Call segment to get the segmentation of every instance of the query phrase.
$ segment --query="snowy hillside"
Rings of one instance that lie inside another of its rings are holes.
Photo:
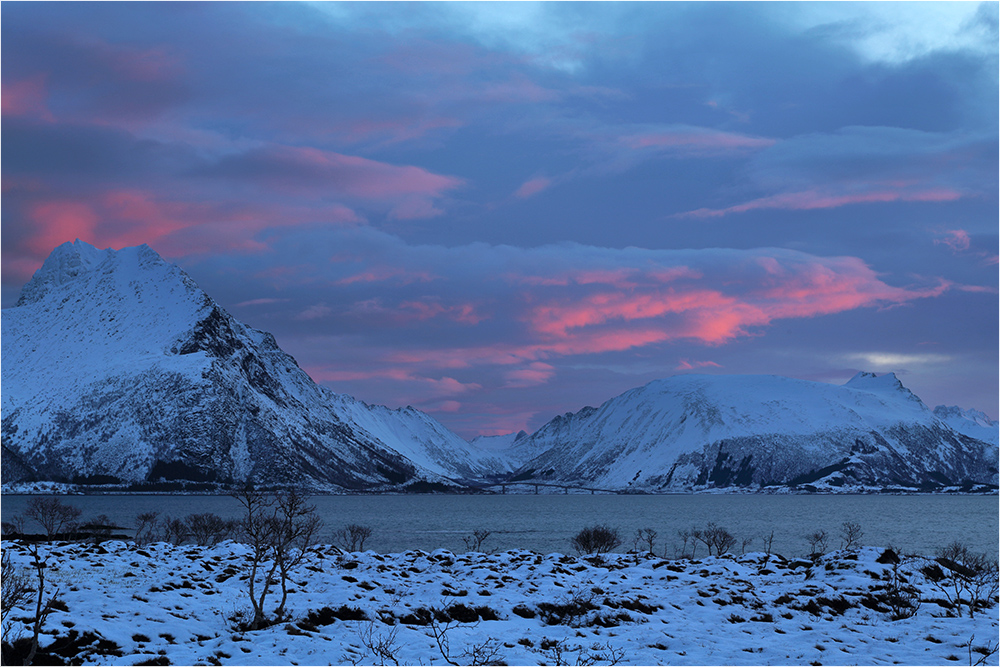
[[[1000,439],[1000,429],[997,422],[993,421],[985,414],[979,410],[971,409],[963,410],[956,406],[942,406],[935,406],[933,411],[935,416],[955,430],[968,436],[996,445]]]
[[[271,335],[240,324],[201,290],[182,270],[165,262],[148,246],[103,251],[79,241],[57,247],[24,289],[16,307],[3,311],[2,415],[4,483],[32,479],[93,483],[139,484],[159,481],[301,483],[328,490],[396,487],[417,480],[434,481],[470,475],[471,459],[467,444],[430,417],[413,409],[397,410],[368,405],[317,386],[277,344]]]
[[[883,487],[889,485],[925,487],[959,484],[968,481],[997,484],[997,447],[955,430],[935,415],[892,374],[860,373],[842,386],[771,376],[729,376],[683,375],[652,382],[611,399],[598,408],[589,408],[555,418],[530,437],[532,444],[544,452],[520,468],[516,478],[648,491],[815,483],[851,487]]]

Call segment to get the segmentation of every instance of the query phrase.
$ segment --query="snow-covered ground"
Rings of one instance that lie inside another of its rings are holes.
[[[84,664],[426,664],[502,662],[508,664],[970,664],[985,656],[975,648],[995,645],[998,633],[997,604],[970,617],[948,617],[944,593],[920,571],[933,561],[904,555],[896,579],[880,548],[833,552],[815,560],[790,560],[761,553],[685,560],[623,554],[589,557],[514,551],[495,554],[410,551],[396,554],[344,553],[334,547],[318,547],[294,574],[287,621],[256,632],[238,631],[235,619],[249,610],[245,577],[248,547],[231,541],[212,547],[134,544],[114,541],[101,544],[60,543],[40,547],[47,560],[47,588],[58,587],[61,604],[45,623],[43,645],[76,632],[76,659]],[[889,606],[894,583],[903,589],[902,597],[921,600],[914,616],[894,621]],[[16,564],[27,566],[31,560],[20,542],[2,542]],[[29,610],[14,609],[11,618],[24,618]],[[986,664],[998,664],[994,653]]]

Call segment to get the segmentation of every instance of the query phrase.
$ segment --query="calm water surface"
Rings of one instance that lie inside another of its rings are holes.
[[[829,548],[838,548],[840,528],[846,520],[860,524],[864,532],[862,543],[875,546],[893,545],[905,551],[929,555],[956,538],[978,550],[997,556],[1000,504],[997,496],[898,496],[824,495],[815,496],[691,495],[636,496],[568,495],[414,496],[318,496],[311,499],[325,520],[321,540],[330,542],[333,532],[351,522],[373,527],[374,533],[364,547],[380,552],[400,552],[408,549],[466,551],[463,539],[479,528],[494,531],[483,546],[488,550],[527,549],[542,553],[571,552],[570,538],[585,526],[602,523],[619,528],[626,541],[621,550],[627,550],[637,529],[650,527],[658,532],[657,551],[673,555],[680,542],[677,531],[714,522],[739,538],[754,538],[747,551],[764,549],[761,536],[774,531],[773,551],[790,557],[809,553],[805,535],[824,529],[830,536]],[[119,495],[115,496],[60,496],[63,501],[83,509],[83,518],[105,514],[120,526],[133,527],[136,514],[158,510],[162,516],[183,517],[192,513],[211,512],[234,518],[240,515],[240,505],[228,496]],[[4,495],[0,508],[4,522],[23,511],[30,496]]]

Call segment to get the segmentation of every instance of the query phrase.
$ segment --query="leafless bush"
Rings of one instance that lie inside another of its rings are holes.
[[[997,654],[1000,649],[1000,642],[987,640],[986,644],[981,646],[975,646],[975,635],[973,634],[965,645],[968,648],[969,662],[970,667],[975,667],[988,664],[991,657]]]
[[[762,535],[762,540],[766,554],[770,556],[772,552],[774,537],[774,532],[772,529],[768,534]]]
[[[819,530],[805,536],[806,541],[810,544],[810,556],[815,557],[827,551],[828,535],[825,530]]]
[[[59,534],[71,532],[75,529],[77,520],[83,512],[74,506],[63,503],[57,498],[33,497],[28,503],[25,512],[26,517],[34,520],[41,525],[47,536],[51,538]]]
[[[842,549],[850,550],[859,546],[863,533],[861,526],[857,523],[848,521],[842,524],[841,532],[842,542]]]
[[[710,557],[714,550],[716,555],[721,555],[728,552],[736,543],[736,538],[725,529],[711,522],[707,526],[696,538],[707,546]]]
[[[105,513],[78,525],[78,530],[97,542],[104,540],[110,539],[114,530],[120,528],[113,524],[109,517]]]
[[[161,536],[164,541],[177,545],[183,544],[186,540],[188,535],[188,528],[186,522],[182,519],[168,517],[165,517],[161,525]]]
[[[374,620],[363,624],[359,624],[357,633],[362,644],[373,656],[379,660],[379,665],[384,666],[390,664],[398,666],[399,662],[397,657],[398,647],[396,641],[399,626],[392,626],[384,632],[377,633]]]
[[[231,520],[225,519],[214,513],[190,514],[184,521],[187,533],[195,543],[201,546],[212,546],[232,537],[238,526],[238,522]]]
[[[604,663],[612,666],[619,664],[625,656],[625,650],[616,648],[609,642],[603,644],[595,643],[588,649],[581,645],[571,645],[563,640],[554,640],[545,638],[540,642],[538,651],[545,657],[545,664],[561,665],[590,666],[600,663]]]
[[[492,531],[481,529],[473,531],[472,535],[464,537],[463,538],[466,548],[470,552],[483,552],[483,545],[487,538],[488,538],[492,535]]]
[[[143,545],[153,541],[156,537],[157,523],[159,512],[153,511],[137,514],[134,542],[138,545]]]
[[[741,555],[745,554],[747,549],[752,543],[754,539],[753,537],[744,537],[741,541]]]
[[[501,665],[506,664],[500,651],[502,644],[491,636],[482,642],[472,645],[457,656],[463,660],[459,663],[452,657],[449,633],[454,627],[451,620],[439,621],[440,617],[447,617],[442,610],[430,608],[428,626],[430,631],[429,636],[433,638],[438,647],[440,653],[447,664],[454,665],[470,665],[474,666],[489,665]]]
[[[314,506],[308,505],[304,496],[293,490],[280,492],[271,497],[248,485],[234,495],[244,509],[244,516],[240,523],[241,533],[251,550],[248,581],[248,593],[254,614],[246,629],[255,630],[267,625],[266,599],[275,583],[281,586],[281,600],[274,612],[275,619],[280,620],[284,615],[287,596],[287,584],[291,571],[299,565],[313,543],[316,532],[321,523]]]
[[[646,550],[649,554],[653,554],[658,532],[651,528],[641,528],[636,531],[633,542],[635,551],[638,553],[640,546]]]
[[[368,526],[356,524],[349,524],[334,534],[336,540],[343,549],[349,552],[363,551],[365,542],[373,533],[373,529]]]
[[[940,551],[933,564],[924,567],[921,571],[945,596],[952,605],[957,615],[961,616],[964,605],[971,619],[975,616],[976,611],[991,607],[995,604],[1000,584],[1000,572],[997,561],[982,553],[975,553],[966,545],[958,541],[954,541]]]
[[[696,554],[697,545],[701,538],[702,530],[696,527],[692,528],[678,531],[678,536],[682,541],[682,545],[680,555],[681,558],[689,558],[694,559]],[[690,542],[691,548],[690,556],[687,552],[687,547]]]
[[[47,558],[40,545],[28,543],[26,547],[32,557],[31,567],[35,575],[36,582],[34,586],[35,600],[35,610],[32,620],[32,636],[27,654],[22,663],[28,665],[32,664],[39,645],[39,636],[46,620],[55,608],[54,604],[58,594],[58,589],[50,596],[46,596],[46,583],[45,574],[48,567]]]
[[[8,552],[4,552],[0,561],[0,584],[2,584],[2,595],[0,595],[0,628],[2,628],[2,641],[7,642],[13,639],[9,635],[10,628],[7,621],[9,613],[16,607],[21,608],[31,599],[32,587],[29,575],[23,568],[12,563]]]
[[[606,525],[596,525],[584,529],[571,539],[571,544],[579,554],[596,554],[609,553],[622,544],[618,528],[613,528]]]

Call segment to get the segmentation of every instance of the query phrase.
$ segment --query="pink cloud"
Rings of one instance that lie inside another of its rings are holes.
[[[48,76],[40,74],[25,79],[14,81],[4,81],[0,87],[0,112],[5,116],[28,116],[51,122],[55,120],[47,106],[48,93],[46,84]]]
[[[91,206],[85,203],[72,201],[49,201],[33,204],[29,210],[29,216],[34,226],[31,237],[27,241],[27,247],[37,255],[44,257],[55,247],[67,241],[72,241],[78,238],[85,240],[95,239],[95,232],[99,218]]]
[[[712,153],[763,149],[774,145],[776,141],[769,138],[692,127],[665,131],[656,131],[627,135],[620,138],[622,145],[635,150],[654,149],[664,149],[698,153]]]
[[[404,285],[419,282],[429,282],[439,279],[439,277],[426,271],[411,271],[400,267],[377,266],[336,281],[336,285],[347,285],[355,283],[364,283],[390,281],[394,281]]]
[[[474,325],[489,318],[478,313],[474,304],[468,303],[446,306],[437,301],[409,301],[398,304],[401,311],[407,311],[411,316],[404,319],[426,320],[441,317],[460,323]]]
[[[710,361],[694,361],[684,358],[679,360],[678,364],[675,368],[675,370],[691,370],[708,367],[723,368],[720,364]]]
[[[521,388],[545,384],[555,374],[555,368],[547,363],[539,362],[535,362],[530,364],[525,368],[509,371],[503,374],[506,381],[505,387],[510,388]]]
[[[166,255],[187,255],[194,251],[225,250],[260,251],[264,246],[251,238],[253,233],[269,228],[315,222],[337,225],[353,225],[361,220],[350,208],[335,204],[315,208],[220,201],[205,202],[163,199],[153,192],[138,190],[113,190],[95,193],[86,198],[49,200],[42,195],[28,207],[33,226],[25,245],[33,253],[43,258],[57,245],[80,238],[101,247],[124,247],[149,243]]]
[[[960,229],[956,230],[947,230],[943,232],[944,237],[933,240],[935,245],[945,245],[949,247],[955,252],[961,252],[969,249],[971,241],[969,234],[963,230]]]
[[[741,204],[719,209],[703,208],[679,214],[675,217],[709,218],[763,209],[808,210],[834,208],[854,204],[883,203],[900,201],[911,202],[941,202],[952,201],[962,198],[965,194],[949,188],[931,188],[920,190],[893,190],[879,189],[865,192],[837,194],[815,190],[780,194],[757,199]]]
[[[514,195],[516,198],[523,199],[531,197],[549,188],[553,183],[550,179],[543,177],[536,177],[525,182],[515,191]]]

